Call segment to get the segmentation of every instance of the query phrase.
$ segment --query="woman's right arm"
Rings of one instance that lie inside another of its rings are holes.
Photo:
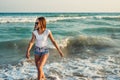
[[[29,59],[30,57],[30,51],[32,47],[34,44],[36,38],[34,34],[32,32],[32,37],[29,43],[26,53],[26,58]]]

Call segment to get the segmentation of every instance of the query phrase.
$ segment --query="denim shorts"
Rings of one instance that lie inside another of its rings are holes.
[[[49,49],[46,47],[38,48],[40,47],[35,46],[34,53],[35,54],[41,56],[45,54],[48,54],[49,53]]]

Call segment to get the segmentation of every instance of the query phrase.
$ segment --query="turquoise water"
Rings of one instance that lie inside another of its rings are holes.
[[[89,61],[89,58],[98,59],[98,62],[105,58],[109,61],[109,57],[111,56],[115,58],[119,58],[120,56],[120,13],[0,13],[0,65],[18,63],[20,60],[25,58],[25,54],[28,43],[31,37],[31,34],[33,30],[34,24],[35,21],[37,17],[43,16],[46,18],[47,22],[47,28],[51,30],[55,39],[59,45],[63,50],[68,60],[72,55],[72,59],[76,58],[81,59],[88,59]],[[49,40],[49,48],[54,50],[54,49],[53,45],[52,45]],[[67,77],[65,80],[80,80],[78,79],[71,79]],[[106,66],[102,63],[101,64],[102,66]],[[52,60],[53,56],[49,59]],[[115,64],[118,66],[120,63]],[[115,75],[120,74],[120,72],[118,73]],[[31,52],[32,54],[33,56],[33,52]],[[100,57],[101,55],[102,57],[102,58]],[[80,61],[82,60],[77,60]],[[63,64],[65,63],[60,63]]]
[[[46,17],[48,23],[47,26],[50,30],[51,29],[55,37],[66,37],[79,35],[81,34],[98,36],[109,36],[114,34],[119,36],[120,28],[119,30],[120,22],[119,24],[120,18],[120,14],[118,13],[1,13],[0,16],[0,38],[1,36],[0,42],[4,41],[17,40],[23,39],[25,38],[29,38],[31,35],[36,17],[42,16]]]

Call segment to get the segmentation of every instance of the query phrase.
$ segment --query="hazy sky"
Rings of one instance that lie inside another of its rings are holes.
[[[0,12],[120,12],[120,0],[0,0]]]

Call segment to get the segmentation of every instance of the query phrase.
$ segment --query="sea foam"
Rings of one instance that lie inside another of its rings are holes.
[[[55,22],[61,20],[65,20],[78,19],[76,20],[81,19],[100,19],[109,20],[113,20],[117,21],[120,20],[120,16],[73,16],[75,17],[69,16],[59,16],[55,17],[46,17],[47,22]],[[9,16],[5,17],[1,17],[0,19],[0,23],[6,23],[19,22],[35,22],[36,18],[37,18],[37,16],[33,16],[25,17],[21,16],[23,17],[20,16],[16,17]]]
[[[77,80],[86,79],[84,80],[90,79],[94,80],[98,79],[100,80],[104,79],[109,80],[119,80],[120,78],[120,67],[118,63],[117,65],[115,61],[111,62],[109,56],[100,56],[102,57],[98,57],[96,60],[92,61],[92,58],[85,59],[75,58],[76,59],[63,58],[60,62],[56,62],[48,63],[45,65],[43,70],[44,70],[46,77],[49,80]],[[37,71],[34,62],[34,60],[30,60],[22,59],[18,64],[14,65],[8,65],[2,68],[1,67],[0,74],[1,80],[7,79],[10,80],[20,79],[24,80],[29,79],[36,79],[37,77]]]

